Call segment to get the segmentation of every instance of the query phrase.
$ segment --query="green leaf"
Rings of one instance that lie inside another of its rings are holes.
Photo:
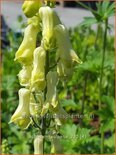
[[[101,6],[102,7],[102,11],[107,12],[107,10],[109,6],[110,2],[108,1],[104,1]]]
[[[80,23],[80,26],[84,26],[88,27],[92,25],[97,23],[97,20],[93,17],[84,17],[84,21]]]
[[[98,13],[101,15],[102,15],[102,2],[97,2],[99,3],[96,3]]]
[[[115,12],[115,3],[112,3],[107,10],[106,14],[107,14],[108,17],[113,16]]]
[[[77,109],[77,105],[73,100],[69,99],[67,100],[65,99],[60,101],[62,106],[65,107],[65,108],[67,111],[72,110],[76,110]]]
[[[90,129],[86,128],[78,128],[77,134],[77,138],[76,145],[82,144],[81,145],[87,142],[90,138],[90,134],[88,133],[90,133]]]
[[[114,108],[115,110],[114,104],[115,106],[114,97],[110,96],[103,95],[102,98],[102,103],[103,101],[109,110],[110,108],[110,112],[111,110],[114,114]]]
[[[67,150],[68,147],[68,150],[71,150],[75,145],[77,138],[76,140],[77,130],[77,126],[71,123],[72,124],[66,124],[60,129],[62,136],[63,134],[63,139],[62,137],[61,141],[63,144],[65,150]]]
[[[81,136],[85,136],[85,138],[91,137],[90,136],[89,132],[90,134],[90,129],[84,128],[79,128],[77,134]]]
[[[102,126],[100,128],[100,132],[104,132],[109,130],[113,131],[114,129],[114,119],[109,119],[111,118],[107,119],[107,120],[103,122]]]
[[[100,62],[100,57],[99,59],[97,58],[96,58],[92,60],[89,60],[78,66],[78,68],[79,68],[84,71],[89,71],[94,73],[98,73],[100,68],[101,63]]]
[[[102,108],[102,110],[100,110],[96,113],[101,117],[101,120],[106,120],[114,118],[114,114],[110,109],[106,108]]]

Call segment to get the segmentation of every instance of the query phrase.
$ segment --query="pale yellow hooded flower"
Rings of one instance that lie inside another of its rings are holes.
[[[58,25],[54,28],[54,33],[56,38],[58,50],[57,48],[57,58],[55,59],[60,59],[60,60],[57,67],[58,74],[61,76],[63,75],[64,76],[70,76],[72,75],[73,67],[73,62],[81,63],[81,61],[76,54],[74,50],[72,50],[72,49],[69,36],[68,32],[65,26],[64,26],[60,24]]]
[[[25,65],[31,65],[33,60],[33,54],[34,50],[36,47],[36,39],[38,31],[39,31],[38,27],[33,26],[33,24],[29,24],[26,28],[24,34],[24,38],[18,50],[15,55],[15,60],[16,60],[22,64]]]
[[[34,154],[43,154],[43,144],[44,136],[40,135],[36,136],[36,138],[34,140]]]
[[[31,122],[30,117],[29,105],[30,101],[30,92],[29,90],[25,88],[21,88],[19,91],[19,104],[15,112],[12,116],[10,122],[10,123],[13,122],[19,126],[20,128],[25,129],[29,126]]]
[[[46,102],[50,104],[54,107],[56,107],[58,103],[57,102],[57,93],[56,89],[58,81],[58,77],[57,72],[53,71],[55,72],[49,71],[47,75],[47,91],[46,98]]]
[[[58,24],[62,23],[61,22],[59,18],[54,10],[47,6],[43,6],[45,7],[41,7],[39,10],[39,14],[42,21],[42,34],[43,38],[42,40],[42,44],[46,50],[54,46],[55,42],[54,37],[54,27]]]
[[[18,76],[20,84],[21,85],[27,87],[31,86],[30,85],[30,81],[32,69],[32,65],[28,66],[25,66],[25,65],[21,68],[23,69],[19,72]]]
[[[46,84],[45,77],[45,66],[46,54],[45,50],[41,47],[39,47],[35,49],[34,54],[33,68],[32,72],[31,81],[31,87],[32,91],[39,90],[44,90]]]

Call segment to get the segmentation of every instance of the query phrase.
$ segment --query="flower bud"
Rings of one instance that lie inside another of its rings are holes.
[[[47,6],[45,7],[46,6],[42,7],[39,9],[39,14],[42,21],[42,29],[43,27],[42,36],[43,36],[42,43],[46,51],[47,50],[50,48],[55,46],[54,33],[53,35],[54,31],[54,26],[60,23],[61,23],[59,18],[55,12],[54,11],[54,10]]]
[[[40,0],[36,1],[38,0],[30,0],[32,1],[27,0],[23,3],[22,7],[23,13],[24,11],[25,16],[29,18],[34,16],[38,11],[42,4],[42,1]]]
[[[32,64],[33,57],[33,53],[36,46],[36,37],[38,32],[38,28],[37,28],[31,24],[30,25],[29,24],[25,30],[24,37],[24,38],[17,52],[16,51],[15,60],[17,60],[24,65],[28,65]]]
[[[57,72],[53,71],[55,72],[49,71],[47,75],[47,91],[46,98],[46,102],[50,103],[53,107],[56,107],[57,105],[57,95],[56,88],[58,80]]]
[[[46,84],[45,77],[45,66],[46,54],[45,50],[41,47],[39,47],[35,49],[34,54],[33,68],[32,72],[31,83],[31,87],[33,91],[38,90],[42,90],[44,89]]]
[[[43,154],[43,144],[44,136],[40,135],[36,136],[36,137],[34,141],[34,154]]]
[[[31,64],[30,66],[23,66],[22,70],[20,71],[18,75],[19,79],[20,85],[27,87],[29,87],[30,83],[31,74],[32,68]]]
[[[30,95],[30,91],[28,89],[22,88],[19,90],[19,103],[18,107],[15,112],[11,118],[10,123],[13,122],[17,124],[20,128],[25,129],[29,126],[30,122],[30,114],[29,109]]]

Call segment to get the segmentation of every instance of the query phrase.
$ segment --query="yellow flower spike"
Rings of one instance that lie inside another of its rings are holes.
[[[39,9],[42,5],[42,1],[40,0],[30,0],[32,1],[27,0],[23,3],[22,7],[23,13],[24,11],[25,16],[29,18],[34,16],[38,11]]]
[[[56,88],[58,81],[58,77],[57,72],[53,71],[55,72],[49,71],[47,75],[47,91],[46,98],[46,102],[50,103],[53,107],[56,107],[57,105],[57,95]]]
[[[61,23],[59,18],[54,10],[47,6],[43,6],[45,7],[41,7],[39,10],[39,14],[42,21],[42,27],[43,29],[42,34],[43,36],[42,43],[45,49],[48,50],[50,47],[51,45],[51,47],[54,46],[55,43],[54,38],[54,28],[56,25]]]
[[[32,65],[28,66],[23,66],[22,70],[19,72],[18,76],[20,84],[21,85],[27,87],[31,86],[30,85],[30,81],[32,68]]]
[[[61,143],[60,142],[58,135],[53,135],[51,138],[52,145],[50,146],[52,146],[51,149],[51,153],[54,154],[54,153],[58,154],[61,153],[59,154],[63,153],[63,148]]]
[[[44,136],[40,135],[36,136],[36,138],[34,140],[34,154],[43,154],[43,144]]]
[[[39,30],[39,29],[31,24],[29,24],[25,30],[24,37],[24,38],[18,50],[15,55],[15,60],[17,60],[19,62],[24,65],[28,65],[32,64],[33,57],[33,53],[36,46],[36,40],[37,34]]]
[[[25,129],[29,126],[31,122],[30,117],[29,107],[30,99],[30,92],[29,90],[25,88],[21,88],[19,91],[19,104],[15,112],[11,118],[10,123],[15,122],[13,123],[17,124],[20,128]]]
[[[41,90],[43,90],[44,89],[46,84],[45,77],[45,67],[46,53],[44,49],[41,47],[39,47],[35,49],[34,54],[33,68],[31,80],[31,87],[32,91]]]

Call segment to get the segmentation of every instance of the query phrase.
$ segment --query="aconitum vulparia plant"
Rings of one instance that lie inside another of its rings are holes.
[[[60,144],[59,139],[57,139],[57,131],[62,124],[67,119],[64,119],[67,114],[63,108],[58,97],[57,88],[60,80],[62,82],[70,79],[73,73],[73,68],[76,63],[81,63],[81,61],[76,54],[71,45],[69,35],[66,27],[63,25],[54,9],[52,8],[55,4],[53,0],[43,2],[39,0],[32,1],[25,1],[22,7],[23,11],[25,15],[28,19],[27,23],[27,27],[25,28],[24,37],[22,42],[20,46],[15,55],[15,59],[14,60],[19,62],[23,66],[18,75],[19,82],[22,87],[18,92],[19,96],[19,104],[15,112],[12,116],[10,122],[12,122],[19,126],[22,129],[27,129],[31,125],[36,127],[38,131],[38,135],[35,136],[34,143],[34,154],[44,154],[44,145],[45,137],[47,129],[52,125],[56,129],[50,138],[51,142],[51,153],[63,153],[63,148]],[[37,40],[37,36],[39,32],[41,35],[41,42],[39,47],[36,46]],[[47,118],[47,114],[54,117]],[[51,55],[54,56],[50,59]]]

